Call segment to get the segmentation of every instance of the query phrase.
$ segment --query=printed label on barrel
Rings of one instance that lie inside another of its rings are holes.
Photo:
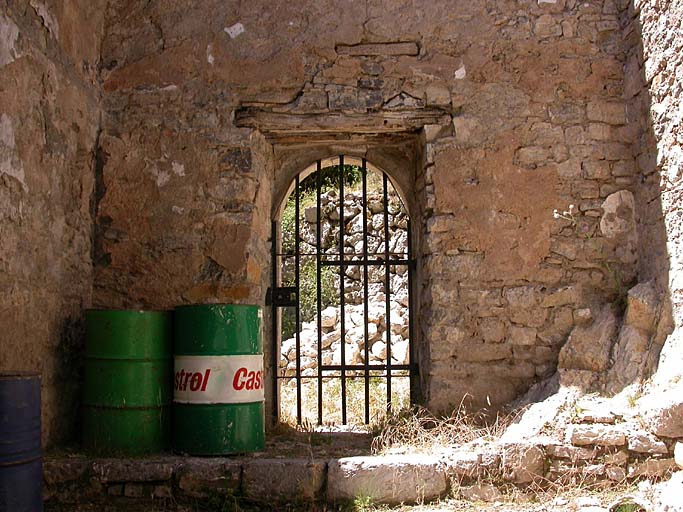
[[[231,356],[176,356],[174,362],[174,402],[183,403],[213,404],[220,403],[243,403],[264,401],[263,355],[233,355]]]

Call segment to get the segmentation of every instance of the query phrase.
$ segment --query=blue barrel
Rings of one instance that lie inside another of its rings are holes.
[[[22,372],[0,373],[0,512],[34,512],[43,510],[42,497],[41,403],[39,374]]]

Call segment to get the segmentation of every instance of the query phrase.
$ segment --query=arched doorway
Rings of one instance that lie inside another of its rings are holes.
[[[274,361],[277,373],[274,395],[274,413],[276,417],[286,416],[300,424],[367,424],[384,416],[388,410],[406,407],[411,403],[411,380],[416,373],[412,344],[411,287],[413,268],[409,215],[406,206],[386,173],[369,164],[365,159],[346,158],[341,155],[333,159],[318,160],[314,166],[296,176],[281,210],[279,220],[273,222],[273,280],[270,296],[272,306]]]

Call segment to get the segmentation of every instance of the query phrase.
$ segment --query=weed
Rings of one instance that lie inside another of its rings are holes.
[[[512,420],[514,415],[503,416],[498,413],[492,413],[486,410],[470,413],[461,401],[460,406],[449,416],[439,417],[432,415],[428,410],[418,406],[413,408],[388,415],[382,424],[378,425],[373,443],[373,452],[380,453],[399,449],[405,451],[432,451],[440,448],[451,447],[456,447],[478,439],[492,440],[500,437]]]

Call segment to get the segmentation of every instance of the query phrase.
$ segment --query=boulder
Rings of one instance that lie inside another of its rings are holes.
[[[627,297],[627,308],[624,323],[632,327],[640,329],[646,332],[651,332],[653,328],[655,319],[657,315],[659,306],[659,296],[652,281],[640,283],[629,290]]]
[[[566,369],[588,370],[595,372],[605,371],[608,367],[610,360],[610,353],[614,337],[616,333],[617,319],[613,309],[609,306],[604,306],[593,323],[589,325],[578,325],[572,331],[566,343],[561,349],[559,357],[559,368]]]

